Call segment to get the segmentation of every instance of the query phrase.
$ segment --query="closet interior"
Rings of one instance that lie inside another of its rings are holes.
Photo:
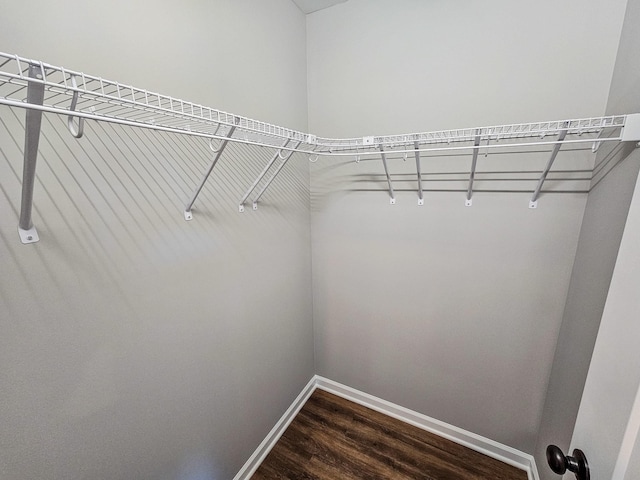
[[[439,434],[526,470],[531,480],[554,480],[544,458],[547,445],[556,444],[568,455],[575,446],[586,452],[594,477],[608,478],[633,446],[635,401],[640,370],[629,345],[638,339],[632,295],[626,289],[639,281],[635,270],[640,128],[637,63],[639,0],[543,2],[534,6],[501,0],[487,2],[343,1],[305,14],[290,0],[157,2],[148,0],[81,3],[8,0],[0,18],[0,98],[0,401],[0,477],[53,478],[245,479],[268,448],[264,444],[312,385],[420,424],[426,415]],[[627,480],[639,455],[630,455]]]

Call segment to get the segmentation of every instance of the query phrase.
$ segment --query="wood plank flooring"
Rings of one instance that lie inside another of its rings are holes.
[[[402,480],[528,480],[525,472],[408,424],[318,389],[314,392],[253,476],[252,480],[278,479],[303,480],[363,480],[385,479]]]

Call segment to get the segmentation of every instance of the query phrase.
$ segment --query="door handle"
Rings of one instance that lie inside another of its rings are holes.
[[[554,445],[549,445],[546,450],[546,455],[548,464],[553,472],[562,476],[567,470],[574,473],[577,480],[590,480],[590,473],[588,463],[586,457],[582,451],[578,449],[573,449],[573,456],[565,456],[561,449]]]

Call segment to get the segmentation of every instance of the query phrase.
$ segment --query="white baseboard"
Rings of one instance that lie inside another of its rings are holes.
[[[311,380],[298,397],[235,477],[234,480],[248,480],[253,474],[283,433],[309,397],[318,388],[405,422],[435,434],[527,472],[529,480],[540,480],[533,456],[523,452],[481,436],[400,406],[320,376],[316,375]]]
[[[539,480],[539,476],[535,465],[535,461],[533,456],[489,439],[392,403],[344,385],[316,375],[315,380],[316,387],[344,398],[430,432],[515,467],[526,471],[530,480]]]
[[[274,446],[311,395],[317,387],[315,375],[309,382],[261,443],[251,456],[236,475],[233,480],[249,480]]]

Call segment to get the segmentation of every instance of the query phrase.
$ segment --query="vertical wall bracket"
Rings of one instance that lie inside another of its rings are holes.
[[[621,141],[625,142],[630,141],[634,141],[636,142],[640,140],[640,114],[628,114],[625,118],[625,124],[622,130],[621,135]]]
[[[24,157],[22,187],[21,208],[18,231],[22,244],[36,243],[39,239],[38,234],[32,222],[33,197],[38,149],[43,111],[26,108]],[[29,78],[36,81],[28,81],[27,94],[27,104],[43,105],[44,99],[44,77],[43,66],[39,64],[30,64],[28,70]]]

